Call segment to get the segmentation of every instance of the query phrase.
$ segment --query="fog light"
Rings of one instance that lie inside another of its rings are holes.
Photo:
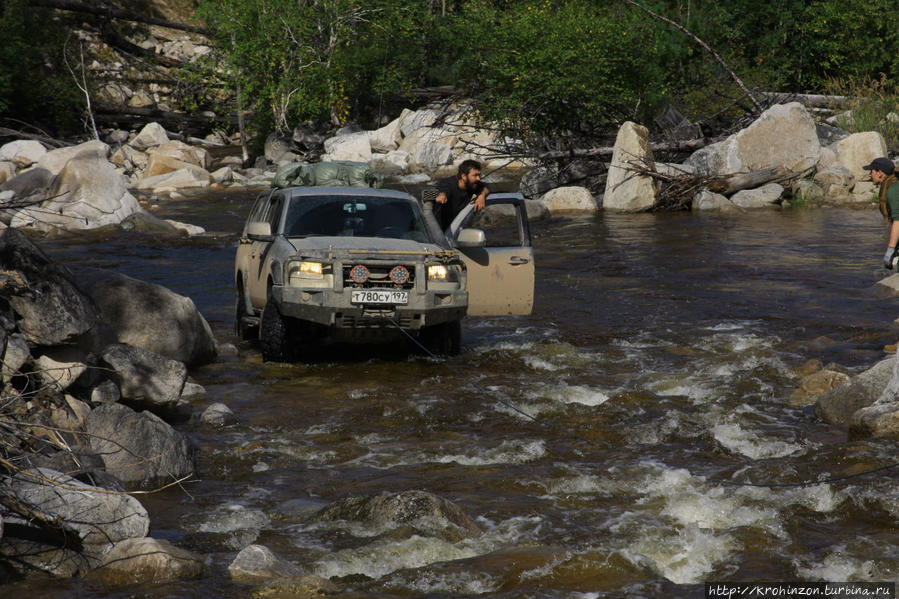
[[[396,266],[390,271],[389,276],[392,282],[398,285],[402,285],[408,281],[410,277],[410,273],[406,267],[400,265]]]
[[[356,265],[351,269],[350,273],[350,277],[353,282],[358,284],[362,284],[366,282],[369,278],[370,274],[368,268],[363,265]]]

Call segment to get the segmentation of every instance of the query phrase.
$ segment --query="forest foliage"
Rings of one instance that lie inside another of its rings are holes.
[[[213,30],[214,59],[195,64],[193,77],[217,81],[240,98],[259,131],[286,130],[304,121],[326,119],[337,125],[352,120],[368,126],[385,121],[416,101],[416,89],[448,85],[464,91],[486,117],[535,135],[594,135],[630,118],[649,125],[669,103],[694,120],[731,106],[735,111],[751,106],[718,62],[684,33],[619,0],[197,0],[196,22]],[[894,74],[899,66],[899,29],[892,0],[642,0],[640,4],[681,25],[710,45],[750,89],[802,93],[839,93],[842,82],[879,82],[880,89],[895,93]],[[29,7],[25,0],[4,0],[0,65],[0,114],[64,129],[73,127],[71,105],[85,102],[62,63],[66,21]]]

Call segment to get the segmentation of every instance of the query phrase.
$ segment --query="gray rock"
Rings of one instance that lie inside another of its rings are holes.
[[[584,213],[594,213],[598,210],[596,202],[590,191],[582,187],[568,186],[570,187],[559,187],[551,190],[544,195],[540,200],[540,202],[550,214],[579,212]]]
[[[20,502],[36,506],[42,512],[56,516],[79,534],[82,543],[108,543],[136,537],[144,537],[148,533],[150,520],[146,510],[136,498],[126,494],[110,494],[54,470],[36,469],[17,474],[8,483],[7,491]],[[29,474],[41,476],[44,481],[29,476]]]
[[[694,153],[685,163],[696,168],[697,175],[720,175],[753,171],[776,166],[783,166],[794,172],[800,172],[818,163],[821,151],[814,119],[802,105],[796,102],[772,106],[748,127],[732,135],[723,141],[706,147]]]
[[[280,137],[275,133],[271,133],[266,139],[264,146],[264,157],[268,162],[277,163],[285,153],[290,152],[292,148],[289,141]]]
[[[60,391],[68,389],[85,371],[88,367],[80,360],[81,352],[74,352],[67,348],[55,348],[35,359],[35,367],[38,378],[44,386]]]
[[[38,161],[43,155],[47,153],[47,149],[39,142],[35,140],[16,140],[0,146],[0,161],[11,161],[18,157],[24,157],[33,163]]]
[[[23,172],[8,180],[0,184],[0,191],[13,191],[17,199],[23,199],[28,198],[28,202],[37,199],[31,195],[47,189],[54,179],[55,175],[46,168],[36,167]],[[9,222],[8,216],[4,222]]]
[[[735,213],[742,212],[741,208],[737,206],[724,196],[720,194],[706,190],[703,190],[694,196],[692,207],[692,211],[712,211],[726,213]]]
[[[6,229],[0,237],[0,268],[18,273],[19,282],[4,285],[0,294],[8,301],[19,318],[19,329],[28,342],[43,345],[56,345],[74,342],[98,323],[97,308],[93,301],[75,285],[70,272],[58,264],[36,246],[22,233],[14,229]]]
[[[857,375],[851,377],[849,381],[833,389],[818,399],[815,405],[815,412],[818,417],[831,424],[839,426],[850,427],[853,423],[853,416],[855,412],[874,403],[881,395],[891,378],[894,356],[881,361],[871,368]]]
[[[107,159],[110,149],[108,145],[98,140],[93,140],[77,145],[64,147],[50,151],[43,155],[38,162],[37,166],[47,170],[54,175],[59,174],[68,163],[70,161],[77,158],[92,161],[103,161]]]
[[[241,582],[256,582],[260,579],[285,578],[295,578],[303,575],[302,569],[279,557],[270,549],[262,545],[251,545],[241,550],[229,566],[229,573],[234,580]]]
[[[93,450],[102,456],[108,471],[119,479],[128,488],[149,488],[194,475],[196,471],[194,460],[195,450],[189,439],[153,414],[148,412],[138,413],[123,405],[115,403],[101,405],[92,410],[85,422],[86,432],[91,435],[90,445]]]
[[[145,151],[150,148],[160,145],[170,140],[165,130],[159,123],[151,122],[144,126],[142,130],[137,135],[129,144],[134,148],[141,151]]]
[[[180,409],[181,399],[187,375],[187,368],[183,362],[172,360],[148,350],[125,344],[113,344],[106,347],[100,355],[101,362],[111,369],[111,376],[120,389],[122,402],[142,409],[150,409],[156,413],[169,414]]]
[[[67,161],[47,191],[47,199],[37,206],[24,208],[16,213],[10,221],[10,226],[17,227],[28,226],[41,231],[90,229],[117,224],[129,215],[143,210],[128,190],[128,178],[119,174],[103,152],[89,147]],[[93,142],[89,142],[75,148],[87,146]],[[103,148],[108,152],[108,146],[102,144]]]
[[[138,584],[147,585],[160,584],[200,577],[207,572],[205,560],[201,556],[176,546],[165,540],[146,537],[128,539],[115,543],[94,571],[90,573],[89,578],[108,586],[120,586]]]
[[[90,397],[90,401],[95,404],[102,403],[117,403],[121,397],[121,394],[118,386],[113,381],[107,380],[99,384],[92,389]]]
[[[208,363],[216,357],[215,340],[211,329],[190,298],[177,294],[161,286],[137,280],[118,273],[90,267],[81,267],[74,269],[81,287],[95,302],[104,321],[111,328],[118,342],[142,348],[190,365]]]
[[[8,384],[12,377],[21,373],[21,368],[31,357],[30,349],[24,337],[20,334],[13,334],[8,337],[6,341],[6,347],[3,356],[3,361],[0,372],[2,372],[2,383]]]
[[[201,422],[208,425],[221,427],[232,423],[236,420],[233,412],[229,407],[222,403],[213,403],[205,410],[200,417]]]
[[[23,565],[59,576],[69,577],[84,574],[97,565],[110,543],[126,539],[145,536],[149,528],[149,517],[140,502],[127,494],[111,494],[100,488],[85,484],[53,470],[31,470],[30,472],[46,478],[48,482],[31,478],[22,473],[4,483],[4,493],[35,506],[40,511],[58,517],[77,539],[79,546],[70,538],[64,545],[68,547],[60,550],[61,540],[16,516],[4,516],[6,524],[16,523],[22,529],[34,529],[29,533],[19,530],[19,538],[5,537],[0,545],[0,555],[16,558],[7,563]]]
[[[444,499],[423,491],[413,490],[394,494],[385,492],[376,496],[362,497],[351,497],[327,506],[313,517],[313,521],[323,522],[330,521],[346,521],[357,522],[367,526],[379,533],[404,526],[413,526],[424,534],[432,536],[445,536],[447,529],[464,537],[478,536],[483,531],[458,506]]]
[[[776,183],[770,183],[759,188],[748,190],[741,190],[734,194],[730,199],[733,204],[742,208],[770,208],[779,200],[784,191],[784,187]]]

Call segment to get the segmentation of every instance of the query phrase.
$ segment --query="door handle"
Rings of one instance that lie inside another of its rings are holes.
[[[508,263],[514,265],[528,264],[530,261],[528,258],[517,256],[513,256],[509,258]]]

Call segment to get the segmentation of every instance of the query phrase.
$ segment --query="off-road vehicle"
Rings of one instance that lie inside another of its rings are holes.
[[[440,231],[429,210],[407,193],[382,189],[350,187],[294,187],[265,190],[256,200],[240,238],[235,265],[237,334],[246,340],[257,332],[264,360],[285,361],[307,356],[324,342],[396,342],[412,336],[434,353],[451,355],[460,352],[461,321],[466,314],[529,314],[533,297],[533,255],[521,196],[505,194],[490,197],[490,209],[474,215],[470,207],[460,213],[447,233]],[[476,216],[489,227],[500,221],[517,236],[514,247],[488,247],[486,231],[465,227]],[[505,211],[494,206],[507,204]],[[494,211],[493,219],[483,217]]]

